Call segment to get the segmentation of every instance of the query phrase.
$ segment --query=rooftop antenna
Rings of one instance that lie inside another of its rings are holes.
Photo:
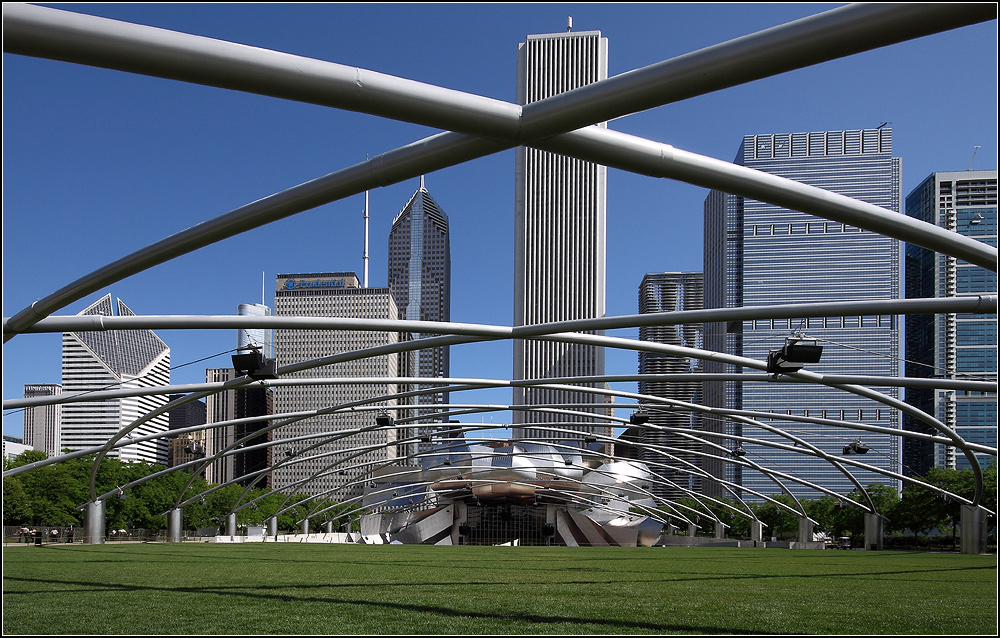
[[[369,262],[368,248],[369,240],[369,193],[366,188],[365,195],[364,220],[364,238],[363,261],[364,266],[363,283],[363,288],[368,288]],[[366,154],[366,162],[368,159],[368,154]]]
[[[980,147],[981,146],[977,145],[975,146],[974,147],[974,152],[972,156],[972,159],[970,159],[970,163],[967,169],[969,172],[972,168],[972,164],[974,160],[974,158],[977,152]]]
[[[573,20],[572,16],[568,16],[567,23],[567,32],[571,32],[573,24]]]
[[[262,298],[261,306],[266,305],[265,300],[265,278],[266,274],[265,271],[262,271],[262,295],[261,300]]]

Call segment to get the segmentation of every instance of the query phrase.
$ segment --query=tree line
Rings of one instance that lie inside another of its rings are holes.
[[[64,461],[12,476],[3,480],[3,518],[5,526],[82,526],[84,513],[76,508],[90,500],[89,483],[94,456]],[[883,528],[886,534],[927,538],[932,535],[957,540],[960,504],[920,485],[907,484],[899,495],[892,487],[875,483],[866,486],[878,512],[886,518]],[[124,492],[124,499],[110,498],[104,502],[107,529],[166,529],[166,518],[163,514],[174,508],[179,492],[193,475],[180,469],[146,481]],[[352,518],[356,530],[359,507],[322,499],[310,499],[305,493],[292,496],[262,488],[252,488],[241,502],[264,497],[238,513],[238,526],[261,526],[283,505],[298,504],[278,516],[278,529],[299,531],[299,522],[313,510],[331,507],[324,518],[333,521],[335,530]],[[816,499],[798,499],[809,516],[817,523],[813,530],[831,538],[848,537],[861,538],[864,534],[864,514],[860,508],[843,504],[840,498],[826,495]],[[213,491],[183,508],[184,528],[222,527],[245,488],[235,483]],[[99,495],[165,469],[163,465],[104,458],[95,477]],[[764,501],[748,504],[765,527],[766,535],[781,538],[796,538],[798,530],[798,516],[770,502]],[[974,492],[974,476],[971,470],[931,469],[923,481],[970,500]],[[749,537],[750,519],[722,506],[710,505],[712,512],[728,526],[728,537]],[[997,467],[994,461],[984,472],[983,507],[997,512]],[[4,470],[46,459],[45,453],[29,450],[9,461],[4,459]],[[184,498],[204,492],[211,486],[200,476],[195,476]],[[310,531],[321,531],[325,519],[311,517]],[[792,498],[780,493],[772,498],[796,509]],[[857,490],[845,497],[859,503],[867,503]],[[679,499],[681,503],[697,509],[701,508],[691,499]],[[715,532],[709,525],[702,532],[710,534]],[[995,517],[990,532],[995,535]],[[669,516],[669,511],[659,510],[662,515]],[[720,499],[732,506],[732,500]]]
[[[89,456],[59,462],[3,479],[3,520],[5,526],[32,526],[67,527],[83,525],[84,512],[76,509],[90,500],[90,476],[95,456]],[[105,529],[134,529],[161,530],[167,527],[166,513],[174,508],[179,493],[192,477],[191,473],[178,470],[148,480],[123,492],[123,498],[112,497],[105,500]],[[278,529],[300,531],[299,521],[315,510],[333,506],[326,514],[326,519],[334,522],[334,529],[340,531],[340,525],[357,516],[357,507],[322,499],[311,499],[305,494],[296,494],[288,499],[286,494],[254,487],[244,497],[240,503],[264,497],[237,514],[237,526],[263,526],[279,507],[296,504],[278,517]],[[188,530],[210,527],[225,528],[226,518],[246,488],[237,484],[231,484],[206,494],[183,508],[183,526]],[[140,462],[124,462],[115,458],[105,458],[99,466],[95,481],[97,493],[102,494],[166,469],[163,465]],[[44,452],[29,450],[3,463],[3,471],[45,459]],[[195,476],[184,497],[189,498],[213,487],[200,476]],[[310,531],[322,532],[323,518],[310,518]]]
[[[933,537],[936,545],[955,544],[960,536],[961,502],[952,498],[946,498],[929,488],[911,483],[905,484],[901,494],[887,485],[873,482],[866,487],[878,513],[884,517],[883,531],[888,537],[911,538],[915,545],[928,545]],[[813,532],[824,534],[830,539],[864,537],[864,511],[833,496],[825,495],[818,499],[798,499],[807,515],[816,522]],[[765,527],[765,536],[794,540],[798,535],[799,516],[771,502],[760,501],[747,504]],[[922,482],[970,500],[975,492],[974,475],[971,469],[958,470],[931,468]],[[737,538],[750,536],[750,519],[722,506],[708,506],[729,528],[726,536]],[[984,492],[981,505],[992,512],[997,512],[997,468],[995,460],[984,471]],[[771,498],[797,510],[792,498],[785,494],[777,494]],[[867,500],[856,490],[845,496],[849,500],[867,505]],[[995,543],[996,519],[992,516],[989,525]],[[683,503],[697,509],[697,504],[691,499],[680,499]],[[701,533],[712,534],[715,530],[709,525]],[[732,506],[732,499],[718,499]]]

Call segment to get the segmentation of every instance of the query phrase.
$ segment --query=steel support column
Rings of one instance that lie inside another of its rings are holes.
[[[103,500],[97,500],[87,503],[84,512],[84,544],[104,544],[105,540],[105,505]]]
[[[798,542],[802,543],[813,542],[813,537],[814,525],[813,521],[806,517],[799,517],[798,524],[798,536],[797,538]]]
[[[168,542],[177,543],[182,542],[183,534],[183,512],[182,508],[174,508],[169,511],[167,516],[168,518]]]
[[[867,550],[883,550],[883,545],[884,525],[885,519],[882,515],[875,513],[864,513],[864,548]]]
[[[961,505],[961,554],[981,554],[986,552],[988,512],[981,507],[966,505]]]

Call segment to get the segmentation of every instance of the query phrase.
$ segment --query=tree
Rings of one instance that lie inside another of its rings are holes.
[[[8,525],[40,525],[63,526],[79,525],[83,516],[75,507],[86,500],[86,486],[83,466],[77,458],[66,462],[56,463],[38,468],[4,479],[4,523]],[[46,459],[44,452],[26,451],[14,459],[8,467],[12,468]],[[6,502],[9,491],[12,501],[10,508]]]
[[[892,529],[899,531],[910,531],[916,536],[929,535],[935,530],[951,530],[953,544],[957,544],[957,530],[961,512],[961,503],[956,499],[946,498],[937,492],[922,485],[910,483],[903,487],[902,498],[892,513]],[[974,475],[971,469],[956,470],[940,468],[931,468],[923,479],[925,483],[952,493],[968,500],[972,499],[975,490]],[[984,490],[981,505],[992,511],[996,511],[997,503],[997,465],[993,460],[983,471]]]
[[[791,534],[797,534],[798,528],[798,523],[800,516],[770,501],[755,504],[754,510],[758,518],[764,525],[769,534],[774,537]],[[788,506],[794,510],[798,509],[793,498],[783,493],[772,496],[773,500]]]

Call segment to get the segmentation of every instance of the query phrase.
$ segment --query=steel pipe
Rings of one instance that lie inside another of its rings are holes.
[[[545,131],[531,120],[531,111],[523,110],[517,140],[502,142],[455,133],[439,134],[252,203],[150,245],[73,282],[16,313],[5,326],[4,341],[61,308],[105,286],[153,266],[234,235],[335,200],[508,148],[558,134],[579,136],[584,130],[569,133],[569,128]],[[713,71],[704,75],[700,94],[799,67],[797,52],[810,50],[810,43],[836,25],[851,32],[873,22],[874,16],[848,6],[828,22],[816,15],[804,31],[799,20],[785,31],[780,27],[684,56],[684,67],[704,61]],[[109,43],[118,21],[99,22],[100,28],[87,28],[88,16],[67,18],[31,5],[4,5],[5,51],[40,56],[46,40],[57,51],[56,60],[89,55],[106,61],[135,52],[149,53],[142,45],[143,36],[131,36],[119,45]],[[629,156],[625,143],[639,155],[635,161],[663,165],[662,159],[670,155],[673,170],[699,184],[706,178],[719,185],[715,161],[702,161],[692,154],[679,154],[671,147],[616,134],[600,127],[589,127],[586,138],[569,145],[587,150],[592,158],[609,149],[619,156]],[[961,4],[915,5],[935,8],[919,20],[918,11],[909,8],[906,21],[886,12],[884,32],[897,32],[898,41],[996,18],[987,8]],[[889,235],[996,270],[997,249],[944,235],[938,227],[915,220],[899,221]],[[619,92],[630,86],[636,92],[620,102],[621,114],[632,112],[639,94],[662,96],[673,85],[689,87],[690,77],[665,75],[653,83],[640,73],[615,83]],[[162,63],[170,70],[206,46],[212,49],[217,41],[199,38],[178,43]],[[752,73],[756,67],[767,68],[758,56],[746,75],[729,76],[728,65],[737,65],[748,56],[747,46],[762,56],[769,49],[779,67],[755,77]],[[591,113],[591,123],[607,118],[606,112],[587,109],[598,82],[585,93],[568,92],[560,97],[559,111],[571,108],[566,102],[578,99],[581,111]],[[838,49],[853,38],[834,38],[824,59],[832,59],[871,48],[866,46]],[[230,66],[255,49],[242,47],[224,65],[227,75],[238,75]],[[816,214],[845,214],[840,201],[820,205]],[[434,87],[397,86],[404,95],[447,90]],[[819,189],[812,197],[796,186],[797,198],[822,202],[826,192]],[[741,190],[754,184],[741,172],[733,176],[735,188]],[[541,121],[556,122],[540,103],[535,106]],[[616,167],[615,157],[609,156],[599,163]],[[774,192],[777,186],[770,179],[764,192]],[[895,234],[898,225],[906,227],[905,237]],[[532,139],[522,134],[524,130],[534,130]],[[76,54],[68,53],[75,42]],[[866,229],[866,224],[847,222]],[[847,210],[848,217],[859,214]],[[138,69],[149,63],[136,63]],[[451,99],[450,92],[440,98]]]

